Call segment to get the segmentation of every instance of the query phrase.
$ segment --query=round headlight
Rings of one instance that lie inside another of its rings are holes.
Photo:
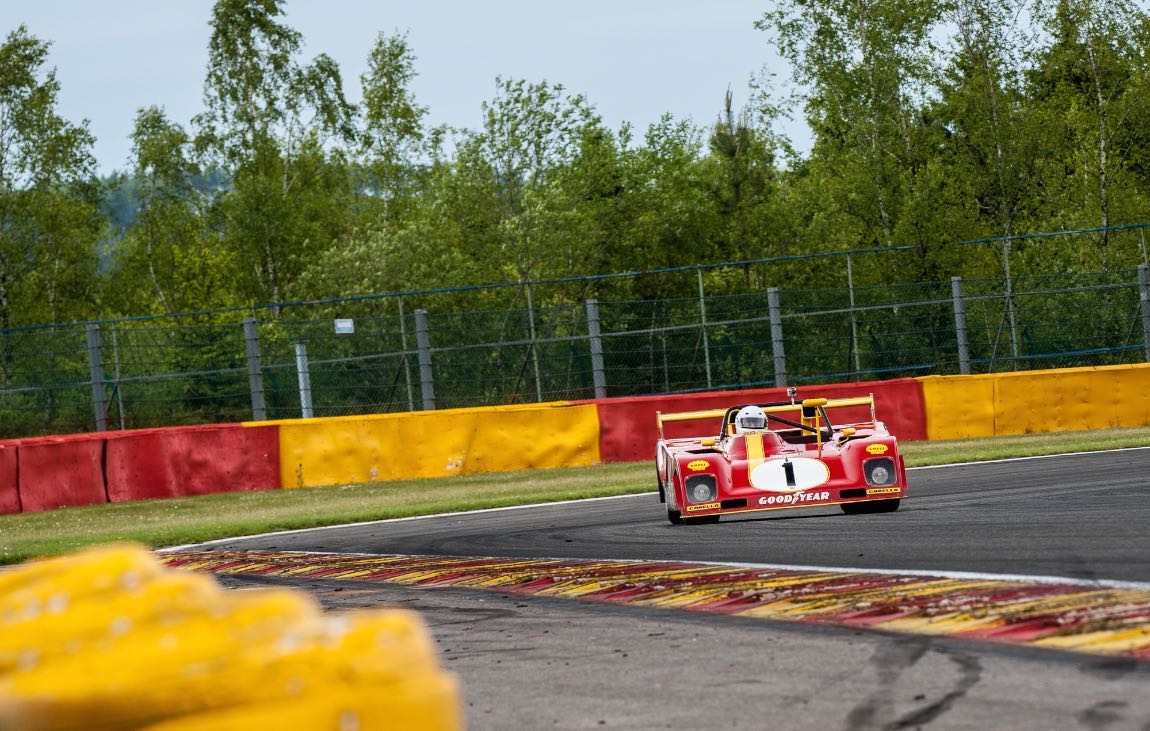
[[[711,495],[710,486],[702,482],[698,482],[692,487],[691,494],[692,502],[704,502],[710,499]]]
[[[872,482],[879,484],[883,484],[887,482],[889,477],[889,472],[884,466],[876,466],[871,472]]]

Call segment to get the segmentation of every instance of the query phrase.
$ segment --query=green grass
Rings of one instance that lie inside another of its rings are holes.
[[[1150,446],[1150,426],[1101,430],[1030,434],[971,439],[928,442],[911,442],[900,445],[908,466],[924,466],[960,462],[981,461],[1004,458],[1146,446]]]
[[[645,492],[655,488],[653,465],[648,462],[526,472],[503,473],[326,488],[230,493],[200,497],[112,504],[0,517],[0,563],[10,563],[111,540],[134,540],[155,547],[279,530],[454,511]],[[906,443],[901,446],[909,467],[1066,452],[1150,445],[1150,427],[1041,434],[950,441]]]

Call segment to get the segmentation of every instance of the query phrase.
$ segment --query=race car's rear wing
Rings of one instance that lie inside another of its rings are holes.
[[[875,410],[875,404],[873,394],[867,396],[837,399],[814,398],[788,403],[765,405],[761,407],[765,413],[784,413],[790,411],[800,411],[805,422],[804,408],[808,410],[821,407],[825,409],[864,406],[869,407],[872,423],[876,421]],[[664,413],[656,412],[658,436],[663,439],[663,423],[719,418],[727,413],[728,409],[705,410],[662,414]]]

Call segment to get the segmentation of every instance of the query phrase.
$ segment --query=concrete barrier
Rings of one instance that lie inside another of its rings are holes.
[[[1043,432],[1097,429],[1150,424],[1150,363],[964,376],[930,376],[920,378],[926,402],[927,438],[934,440]]]
[[[357,483],[594,464],[599,462],[599,421],[595,405],[571,405],[561,402],[553,403],[273,422],[280,430],[280,486],[290,488]],[[267,422],[252,422],[249,427]]]
[[[239,424],[201,427],[184,427],[107,433],[105,471],[108,498],[111,502],[279,488],[280,477],[278,426],[247,428]]]
[[[0,447],[0,514],[10,514],[20,512],[20,506],[18,476],[18,445],[14,443],[2,443]]]
[[[19,500],[23,512],[33,512],[71,506],[91,505],[107,502],[103,469],[104,438],[93,435],[75,435],[71,436],[21,440],[18,447],[19,468],[18,472]]]

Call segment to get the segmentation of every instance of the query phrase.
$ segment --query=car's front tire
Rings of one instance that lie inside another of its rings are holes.
[[[681,525],[684,521],[681,515],[680,511],[674,510],[669,507],[666,509],[668,522],[674,525]]]
[[[864,502],[844,503],[840,506],[844,513],[849,515],[887,513],[896,511],[900,508],[901,498],[869,501]]]

